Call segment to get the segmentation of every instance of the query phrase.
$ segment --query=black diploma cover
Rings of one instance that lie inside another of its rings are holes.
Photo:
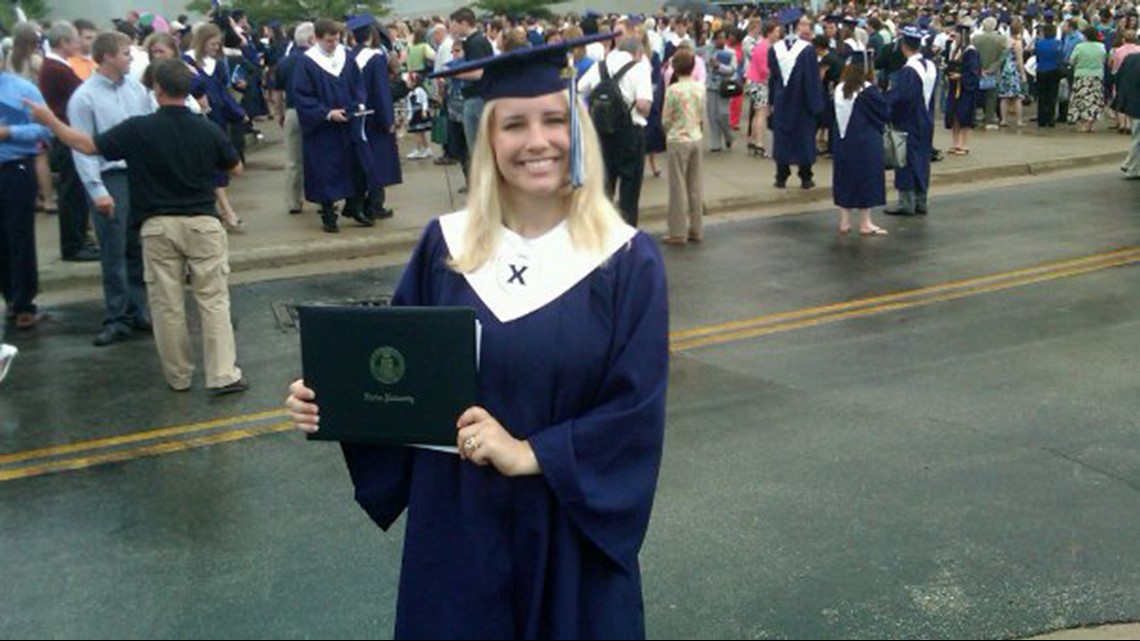
[[[476,402],[476,316],[472,308],[426,307],[373,307],[312,305],[299,307],[303,377],[306,385],[315,391],[320,413],[319,429],[310,439],[365,443],[442,445],[455,447],[458,416]]]

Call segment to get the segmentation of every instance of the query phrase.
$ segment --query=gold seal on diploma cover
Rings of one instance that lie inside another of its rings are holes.
[[[404,357],[397,349],[387,346],[376,349],[372,354],[370,360],[370,369],[373,376],[376,380],[385,385],[393,385],[399,382],[404,376],[406,367]]]

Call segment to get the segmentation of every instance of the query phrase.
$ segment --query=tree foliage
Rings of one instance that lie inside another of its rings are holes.
[[[287,22],[323,17],[341,20],[344,16],[367,12],[375,16],[385,16],[391,10],[388,6],[390,0],[231,0],[222,2],[223,9],[241,9],[249,16],[251,23],[260,23],[267,20],[276,19]],[[211,0],[193,0],[186,5],[187,10],[204,14],[212,8]]]
[[[545,17],[550,15],[549,6],[563,0],[476,0],[473,5],[482,10],[495,15],[527,15],[539,17]]]
[[[42,20],[50,13],[51,8],[45,0],[21,0],[18,5],[22,7],[29,20]],[[16,21],[15,3],[4,2],[0,7],[0,23],[9,31]]]

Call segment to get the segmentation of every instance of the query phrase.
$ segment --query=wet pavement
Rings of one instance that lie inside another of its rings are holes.
[[[834,211],[712,224],[702,245],[663,249],[670,278],[673,343],[665,459],[651,528],[642,554],[648,633],[657,638],[1004,638],[1081,625],[1140,620],[1140,433],[1136,338],[1140,333],[1140,185],[1107,173],[935,198],[928,218],[876,220],[891,230],[890,238],[838,237]],[[388,638],[391,632],[402,535],[380,533],[355,506],[336,446],[310,443],[281,426],[280,402],[299,369],[297,334],[281,327],[274,306],[284,301],[370,299],[391,292],[399,267],[235,286],[233,299],[240,361],[254,388],[245,394],[210,400],[199,378],[189,394],[166,391],[151,340],[142,338],[101,350],[90,346],[101,311],[97,301],[60,305],[49,323],[32,333],[8,335],[22,349],[0,398],[0,637]]]

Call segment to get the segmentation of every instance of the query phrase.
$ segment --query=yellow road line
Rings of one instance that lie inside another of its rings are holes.
[[[907,291],[695,328],[670,334],[670,349],[677,352],[905,309],[1079,275],[1140,262],[1140,246],[979,277],[957,280]],[[0,456],[0,466],[40,459],[46,459],[160,439],[171,439],[136,447],[33,463],[25,466],[0,469],[0,482],[89,467],[102,464],[167,454],[291,430],[292,422],[280,422],[264,425],[249,424],[287,416],[284,410],[276,409],[185,425],[162,428],[113,437],[14,453]],[[217,429],[214,433],[187,438],[192,433]]]
[[[183,440],[170,441],[100,454],[70,458],[39,464],[0,470],[0,482],[86,468],[102,464],[126,461],[140,458],[158,456],[228,442],[233,442],[259,436],[293,430],[292,422],[284,422],[269,425],[236,429]]]
[[[1060,270],[1071,267],[1114,260],[1126,256],[1140,256],[1140,247],[1130,247],[1098,254],[978,277],[950,281],[936,285],[867,298],[745,319],[684,330],[671,333],[670,340],[677,341],[737,330],[758,325],[802,318],[917,297],[954,289],[959,289],[1027,275]]]
[[[55,446],[3,455],[0,455],[0,465],[4,465],[39,458],[43,458],[110,447],[171,436],[176,436],[194,432],[282,417],[286,415],[285,409],[278,409],[179,426],[175,426],[128,434],[122,436],[91,440],[65,445]]]
[[[693,349],[830,323],[848,319],[869,316],[987,293],[1094,272],[1114,267],[1140,263],[1140,254],[1122,256],[1112,260],[1077,266],[1066,269],[1012,279],[907,301],[891,302],[835,313],[818,315],[782,323],[747,326],[738,330],[672,342],[670,346],[673,353]]]

